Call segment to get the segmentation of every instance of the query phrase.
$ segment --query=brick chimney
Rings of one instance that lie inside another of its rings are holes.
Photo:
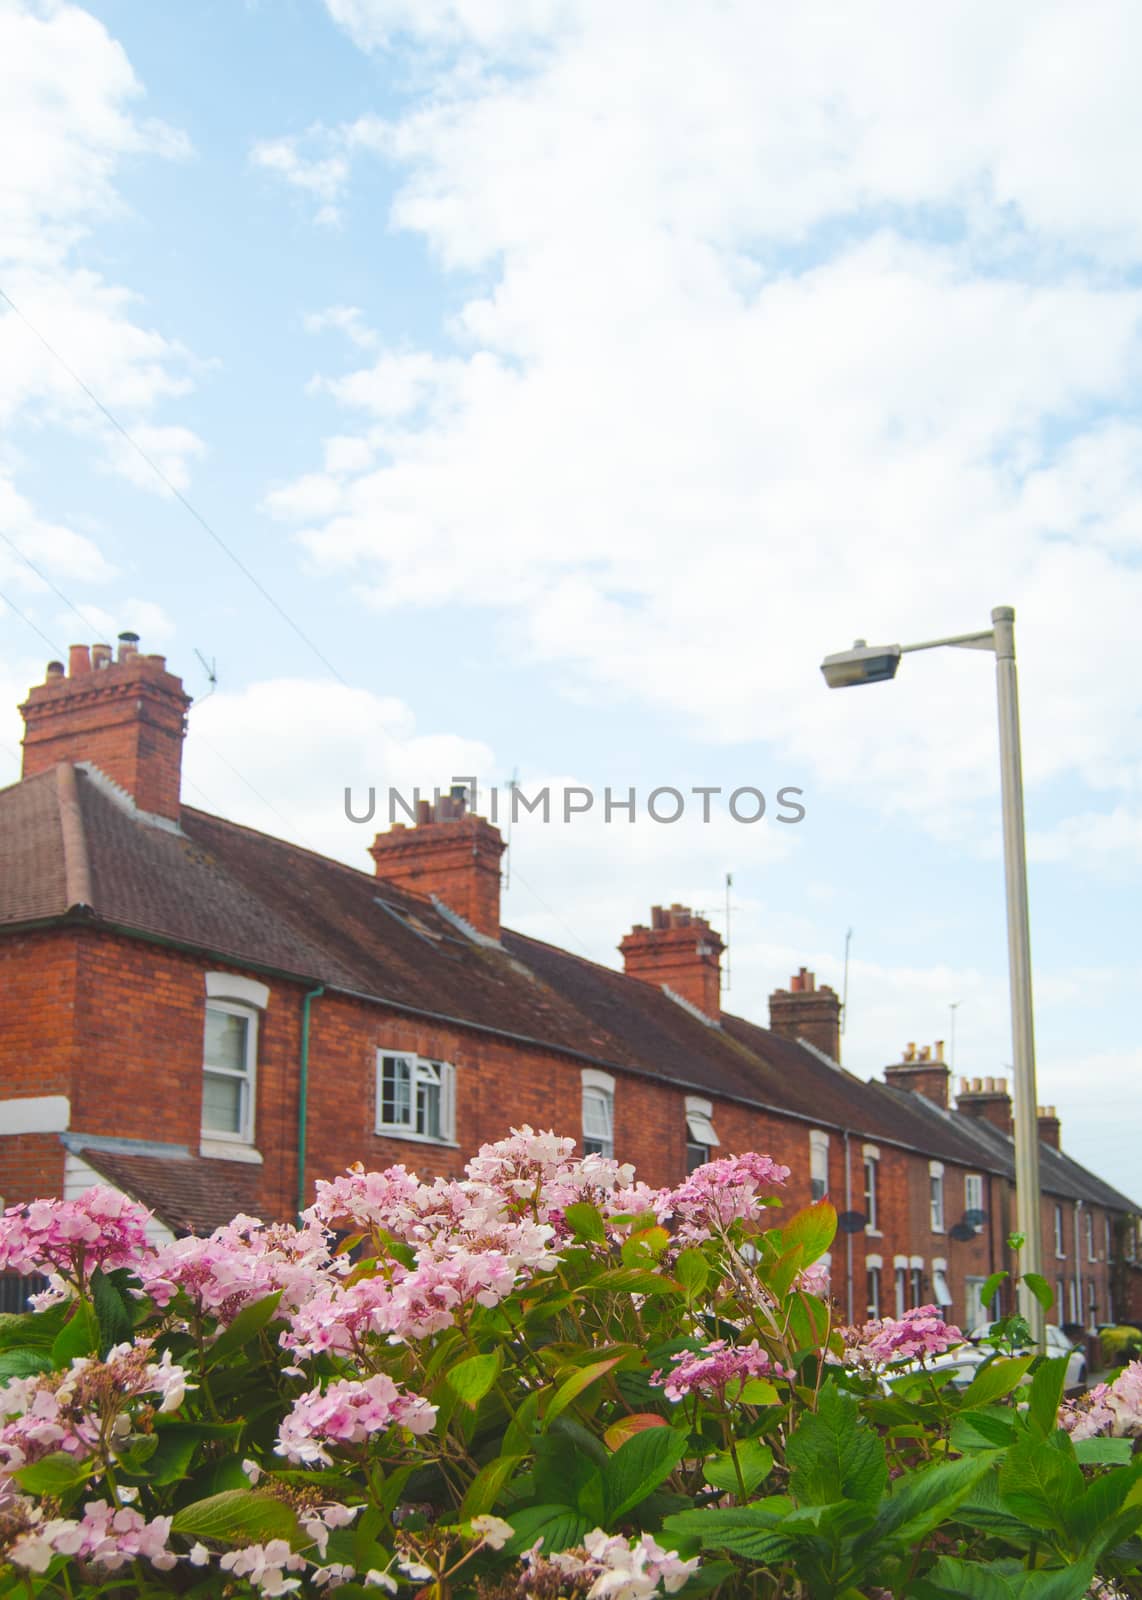
[[[803,967],[791,978],[788,990],[776,990],[769,997],[770,1028],[774,1033],[791,1040],[803,1039],[839,1063],[840,1057],[840,999],[830,986],[817,987],[814,973]]]
[[[481,817],[467,812],[465,792],[459,787],[449,795],[418,803],[416,826],[395,824],[385,833],[377,835],[370,849],[378,878],[427,897],[435,896],[484,936],[498,940],[500,933],[500,858],[506,846],[498,829]]]
[[[22,776],[27,779],[60,763],[89,762],[131,795],[140,810],[175,820],[179,817],[182,749],[190,700],[180,679],[167,671],[164,656],[139,654],[137,634],[122,633],[116,660],[108,644],[72,645],[66,676],[61,662],[49,662],[44,683],[34,686],[20,709],[25,722]]]
[[[720,960],[725,947],[721,938],[704,919],[682,905],[674,904],[670,908],[652,907],[650,927],[636,924],[620,943],[626,975],[659,986],[665,986],[713,1020],[719,1019],[721,985]]]
[[[915,1043],[909,1043],[904,1050],[901,1062],[891,1064],[884,1069],[884,1080],[891,1086],[920,1094],[944,1109],[948,1109],[950,1071],[944,1060],[944,1043],[941,1039],[930,1046],[917,1047]]]
[[[1048,1145],[1055,1150],[1060,1150],[1061,1124],[1055,1105],[1037,1107],[1038,1133],[1040,1142]]]
[[[1013,1130],[1012,1099],[1006,1080],[1002,1078],[991,1077],[970,1079],[960,1078],[960,1090],[956,1100],[957,1109],[962,1113],[987,1121],[1004,1133],[1010,1136]]]

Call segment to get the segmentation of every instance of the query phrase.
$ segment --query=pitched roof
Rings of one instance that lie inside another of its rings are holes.
[[[135,1153],[124,1150],[108,1151],[85,1141],[80,1147],[84,1162],[118,1189],[149,1210],[174,1233],[204,1235],[232,1221],[238,1214],[257,1214],[258,1169],[249,1165],[207,1159],[187,1154],[180,1156]]]
[[[110,780],[83,764],[41,775],[0,792],[0,928],[78,913],[91,922],[163,938],[245,966],[367,997],[379,1003],[541,1045],[615,1070],[630,1072],[801,1119],[1006,1175],[1011,1171],[1010,1141],[989,1141],[972,1119],[941,1112],[919,1096],[861,1080],[812,1049],[731,1014],[714,1027],[659,988],[507,929],[497,946],[467,938],[432,901],[304,848],[185,806],[180,827],[143,815]],[[1133,1209],[1131,1203],[1066,1157],[1044,1159],[1044,1183],[1099,1186],[1102,1203]],[[203,1180],[219,1177],[212,1161]]]

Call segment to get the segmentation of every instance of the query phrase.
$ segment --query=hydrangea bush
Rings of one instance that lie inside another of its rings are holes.
[[[779,1200],[789,1170],[756,1153],[709,1162],[675,1189],[653,1190],[612,1159],[576,1156],[573,1141],[523,1128],[477,1154],[463,1180],[423,1182],[401,1166],[321,1182],[314,1205],[295,1227],[240,1216],[208,1238],[149,1245],[146,1212],[108,1189],[11,1208],[0,1219],[0,1270],[45,1273],[50,1283],[29,1314],[0,1318],[0,1597],[241,1596],[394,1594],[424,1600],[645,1600],[655,1595],[1028,1600],[1142,1596],[1142,1363],[1074,1402],[1063,1397],[1066,1362],[1020,1352],[1028,1331],[1016,1317],[1001,1325],[995,1349],[963,1390],[930,1363],[963,1338],[932,1306],[851,1329],[837,1323],[824,1264],[837,1221],[827,1200],[787,1217]]]

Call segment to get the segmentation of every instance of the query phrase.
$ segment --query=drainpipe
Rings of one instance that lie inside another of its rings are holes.
[[[846,1277],[847,1299],[847,1321],[851,1327],[854,1322],[853,1246],[853,1236],[850,1231],[846,1236]],[[852,1180],[850,1134],[848,1129],[843,1129],[845,1172],[845,1212],[852,1212]]]
[[[1081,1198],[1074,1202],[1074,1235],[1076,1301],[1074,1322],[1085,1326],[1085,1311],[1083,1295],[1081,1222],[1083,1202]]]
[[[297,1210],[299,1222],[305,1206],[305,1168],[307,1152],[308,1118],[308,1081],[311,1002],[325,992],[325,985],[319,985],[304,995],[302,1007],[299,1070],[298,1136],[297,1149]]]

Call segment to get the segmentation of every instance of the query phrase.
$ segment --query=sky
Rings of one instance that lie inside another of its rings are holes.
[[[970,650],[906,656],[895,683],[829,694],[818,662],[856,639],[906,643],[986,628],[995,605],[1015,606],[1023,725],[1040,1101],[1058,1105],[1066,1149],[1137,1197],[1142,1123],[1138,909],[1142,872],[1142,193],[1137,182],[1142,11],[1128,0],[931,7],[718,0],[201,0],[193,7],[124,0],[0,0],[0,147],[0,693],[0,786],[19,777],[20,700],[67,645],[136,630],[195,695],[184,768],[186,800],[363,866],[388,796],[474,774],[484,790],[552,791],[554,815],[513,825],[504,922],[613,965],[621,936],[656,903],[688,903],[724,932],[731,873],[728,1008],[765,1022],[768,994],[804,964],[841,991],[848,977],[843,1062],[862,1077],[953,1031],[956,1075],[1008,1074],[1011,1056],[993,658]],[[727,802],[739,788],[766,796],[765,816],[736,821]],[[677,823],[647,815],[656,787],[682,791]],[[371,826],[348,819],[345,789],[360,812],[373,786],[380,816]],[[780,789],[800,789],[801,821],[781,822]],[[570,787],[592,794],[592,809],[561,820]],[[637,806],[605,816],[604,790]]]

